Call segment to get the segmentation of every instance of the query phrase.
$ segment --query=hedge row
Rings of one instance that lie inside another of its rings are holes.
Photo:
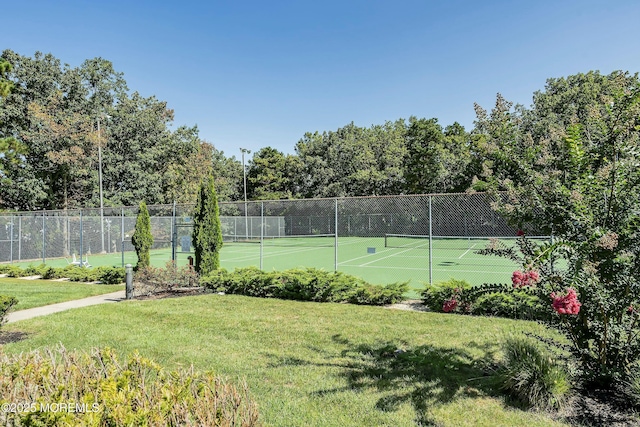
[[[342,302],[366,305],[382,305],[395,303],[404,299],[403,295],[408,289],[408,283],[397,283],[386,285],[373,285],[359,278],[339,272],[329,272],[311,268],[266,272],[253,267],[248,267],[229,272],[223,269],[216,271],[205,277],[201,277],[200,284],[210,291],[259,297],[321,302]]]
[[[61,268],[56,268],[43,264],[36,266],[29,266],[25,268],[21,268],[15,265],[7,264],[0,264],[0,274],[6,274],[10,277],[22,277],[39,275],[45,280],[64,278],[68,278],[72,281],[79,282],[91,282],[98,281],[104,284],[118,284],[125,282],[125,269],[120,267],[105,267],[87,268],[71,265]]]

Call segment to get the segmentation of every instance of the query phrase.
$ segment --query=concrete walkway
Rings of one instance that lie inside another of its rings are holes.
[[[83,307],[106,303],[118,302],[125,299],[125,289],[117,292],[89,297],[83,299],[67,301],[65,302],[11,312],[6,316],[7,320],[7,323],[11,323],[35,317],[42,316],[75,308]]]

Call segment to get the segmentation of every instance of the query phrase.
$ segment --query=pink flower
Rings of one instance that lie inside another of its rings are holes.
[[[581,304],[578,300],[576,291],[572,288],[567,288],[567,295],[559,295],[554,292],[550,295],[552,299],[552,305],[555,311],[560,314],[578,314],[580,310]]]
[[[538,272],[533,270],[527,272],[523,272],[516,270],[512,275],[512,283],[514,288],[520,288],[526,286],[533,286],[539,281],[540,277]]]
[[[451,298],[453,299],[448,300],[443,303],[443,311],[447,313],[453,311],[457,307],[458,303],[456,299],[455,298]]]

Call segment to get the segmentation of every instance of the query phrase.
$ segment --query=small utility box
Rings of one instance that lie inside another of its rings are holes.
[[[375,254],[376,252],[376,248],[374,247],[368,247],[367,249],[367,253],[371,254]]]

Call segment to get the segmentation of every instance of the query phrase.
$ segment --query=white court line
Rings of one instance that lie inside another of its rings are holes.
[[[361,264],[361,266],[366,266],[375,262],[402,254],[411,250],[413,250],[416,248],[410,248],[403,251],[393,254],[380,258],[373,260],[367,263]]]
[[[375,254],[369,254],[341,262],[339,262],[339,265],[342,264],[351,262],[357,260],[374,256],[380,254],[390,251],[395,250],[393,249],[386,249],[384,250],[379,252]]]
[[[474,248],[475,248],[476,244],[475,243],[470,247],[472,248],[467,249],[463,254],[458,257],[458,259],[461,259],[463,257],[470,251]]]

